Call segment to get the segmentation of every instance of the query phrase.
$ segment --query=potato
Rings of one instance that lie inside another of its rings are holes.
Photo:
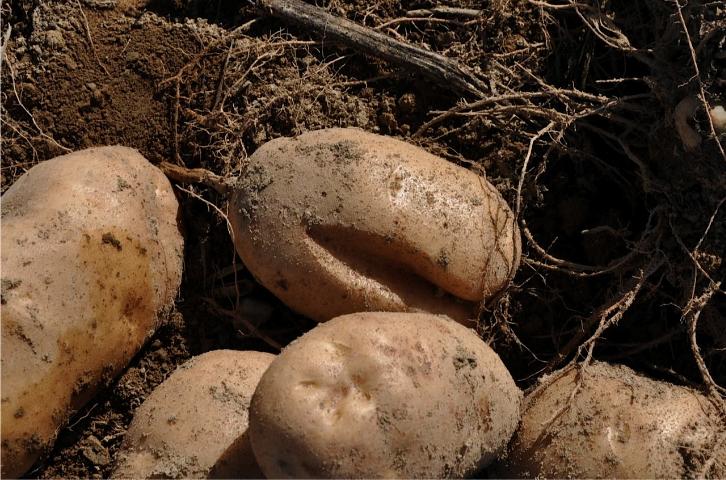
[[[178,204],[168,179],[134,150],[118,146],[88,149],[52,159],[33,167],[5,192],[2,204],[2,476],[13,477],[24,473],[52,444],[57,433],[72,412],[87,402],[97,390],[120,372],[156,328],[162,312],[172,305],[181,279],[183,240],[177,225]]]
[[[446,314],[457,320],[474,318],[475,303],[489,298],[506,287],[517,268],[520,256],[520,236],[513,214],[498,192],[483,177],[401,141],[352,129],[333,129],[309,132],[294,138],[280,138],[264,144],[252,155],[231,196],[230,213],[237,251],[254,276],[292,309],[321,322],[339,315],[364,311],[418,311]]]
[[[273,354],[250,351],[219,350],[205,353],[186,362],[150,394],[143,404],[136,410],[133,421],[126,435],[113,478],[261,478],[262,474],[253,456],[248,437],[248,409],[252,395],[262,375],[275,357]]]
[[[319,325],[288,346],[274,361],[260,381],[250,406],[250,440],[260,467],[268,478],[287,477],[317,478],[388,477],[428,478],[461,477],[475,473],[502,452],[518,424],[521,394],[499,357],[471,330],[446,317],[427,314],[394,312],[390,313],[360,313],[341,316]]]
[[[602,478],[688,478],[696,477],[718,436],[726,434],[726,429],[709,401],[702,395],[688,388],[646,378],[625,367],[595,362],[584,371],[581,388],[571,402],[570,397],[575,385],[576,373],[574,369],[544,388],[535,391],[527,396],[520,426],[512,442],[507,460],[499,466],[496,473],[499,477]],[[726,445],[716,453],[715,478],[726,478]]]

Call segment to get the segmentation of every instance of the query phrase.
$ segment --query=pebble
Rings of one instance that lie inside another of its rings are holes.
[[[87,444],[81,451],[82,455],[90,462],[95,465],[102,466],[108,465],[111,461],[110,455],[107,449],[103,445],[99,439],[93,435],[91,435],[85,439]]]

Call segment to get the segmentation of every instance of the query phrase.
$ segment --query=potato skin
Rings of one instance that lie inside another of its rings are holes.
[[[695,390],[647,378],[626,367],[596,362],[585,369],[581,387],[571,403],[570,396],[575,386],[576,370],[572,370],[542,389],[536,389],[527,396],[520,426],[511,443],[507,459],[498,466],[495,475],[504,478],[688,478],[696,476],[719,434],[725,435],[725,428],[709,400]],[[724,478],[726,474],[726,445],[722,445],[712,472],[715,478]],[[548,422],[568,403],[569,408],[548,426]]]
[[[72,412],[88,401],[100,386],[110,381],[122,370],[159,323],[160,313],[171,305],[181,280],[183,240],[177,225],[178,204],[168,179],[135,150],[119,146],[89,149],[58,157],[33,167],[13,184],[2,197],[2,477],[15,477],[24,473],[51,447],[57,433]]]
[[[292,343],[276,358],[262,378],[253,397],[250,409],[250,440],[260,467],[268,478],[317,478],[396,477],[421,478],[464,477],[487,465],[504,449],[518,423],[521,394],[499,357],[471,330],[446,317],[428,314],[368,312],[341,316],[319,325]]]
[[[494,187],[485,178],[405,142],[351,128],[335,128],[308,132],[294,138],[280,138],[264,144],[249,159],[231,198],[230,213],[237,251],[256,278],[291,308],[321,322],[342,314],[366,311],[419,311],[444,314],[461,321],[473,318],[476,303],[491,297],[507,286],[518,266],[520,255],[520,235],[512,212]]]
[[[249,351],[217,350],[200,355],[186,362],[152,392],[135,413],[118,457],[114,478],[261,478],[262,474],[255,460],[249,443],[248,430],[249,403],[259,380],[275,356],[268,353]]]

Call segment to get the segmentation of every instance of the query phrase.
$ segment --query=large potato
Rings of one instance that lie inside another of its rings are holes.
[[[718,452],[713,452],[712,448],[720,435],[726,435],[726,428],[710,402],[702,395],[691,389],[645,378],[626,367],[595,362],[584,371],[580,388],[572,402],[569,398],[576,384],[576,373],[574,369],[544,388],[535,391],[526,398],[521,424],[512,442],[507,460],[497,469],[498,476],[528,478],[691,478],[697,476],[705,460],[714,455],[714,478],[726,478],[726,445],[722,444]]]
[[[250,158],[232,196],[230,210],[237,251],[257,279],[293,309],[321,322],[342,314],[364,311],[417,311],[444,313],[458,320],[474,318],[474,303],[493,296],[507,285],[519,263],[520,239],[514,216],[496,189],[480,176],[402,141],[353,129],[327,129],[306,133],[294,138],[280,138],[264,144]]]
[[[268,478],[287,477],[315,478],[388,477],[428,478],[461,477],[474,473],[502,452],[518,424],[521,394],[499,357],[473,331],[443,316],[415,313],[360,313],[342,316],[321,324],[288,346],[271,365],[260,381],[250,406],[250,440],[260,467]]]
[[[178,204],[167,178],[134,150],[122,147],[105,147],[85,150],[52,159],[32,168],[12,185],[2,198],[2,473],[3,477],[23,474],[52,444],[59,428],[66,422],[70,414],[89,400],[101,385],[107,383],[123,369],[160,322],[160,312],[171,305],[181,280],[183,240],[177,225]]]
[[[248,437],[248,410],[252,395],[262,375],[275,357],[271,354],[251,351],[217,350],[195,357],[178,368],[170,377],[157,387],[135,413],[133,421],[126,435],[123,448],[118,457],[114,478],[261,478],[262,474],[253,456]]]

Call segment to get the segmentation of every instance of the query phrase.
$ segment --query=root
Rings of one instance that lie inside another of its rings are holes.
[[[13,94],[18,105],[28,117],[38,132],[40,136],[50,143],[66,153],[71,153],[71,149],[60,144],[43,130],[38,124],[35,118],[32,114],[26,107],[21,100],[17,88],[14,69],[11,62],[7,56],[7,45],[11,31],[9,26],[0,49],[2,55],[0,58],[0,65],[4,65],[7,67],[9,76],[11,80]],[[4,119],[8,115],[2,115],[4,123],[8,121]],[[3,110],[5,110],[5,105],[3,105]]]
[[[512,328],[511,324],[511,316],[508,311],[510,297],[509,294],[500,294],[494,301],[482,302],[479,307],[475,328],[476,332],[488,343],[493,343],[497,332],[501,333],[507,341],[511,342],[519,347],[520,351],[527,352],[536,362],[543,363],[545,362],[537,356],[535,352],[531,349],[523,342]],[[491,320],[485,323],[482,319],[484,310],[491,312]],[[485,309],[485,302],[494,306]]]
[[[662,208],[656,208],[651,213],[643,233],[630,252],[605,267],[585,265],[557,258],[548,253],[534,238],[524,219],[520,219],[521,229],[530,245],[538,255],[545,259],[548,263],[539,262],[525,257],[524,263],[567,274],[572,276],[581,278],[594,277],[616,272],[620,270],[639,256],[649,252],[650,246],[658,242],[661,234],[664,215]],[[652,225],[655,217],[656,224]]]
[[[158,166],[163,173],[171,179],[177,182],[185,184],[196,183],[202,184],[212,188],[218,193],[225,196],[229,194],[231,188],[230,183],[234,180],[226,179],[208,170],[200,168],[191,169],[166,162],[161,162]]]
[[[101,68],[107,76],[111,76],[108,70],[105,65],[101,62],[94,44],[88,20],[82,7],[80,0],[76,0],[77,5],[81,15],[85,30],[86,34],[88,40],[94,57],[96,61]]]
[[[221,218],[225,221],[229,235],[233,245],[235,244],[235,233],[227,214],[218,207],[192,191],[184,188],[178,185],[175,187],[184,192],[201,201],[218,213]],[[240,295],[238,279],[237,277],[238,271],[236,264],[237,258],[236,251],[233,247],[232,260],[232,264],[234,276],[235,306],[238,307],[239,305],[241,295]]]
[[[584,363],[580,364],[572,363],[560,370],[550,375],[540,382],[534,390],[527,395],[528,402],[534,402],[548,387],[568,374],[571,370],[576,369],[575,384],[566,402],[564,402],[563,406],[553,413],[553,415],[541,424],[541,432],[532,444],[532,448],[537,448],[545,439],[550,433],[550,427],[560,418],[567,413],[574,404],[575,398],[581,388],[588,364]]]
[[[677,16],[685,36],[694,72],[694,77],[697,83],[699,94],[699,98],[707,114],[710,109],[707,100],[698,64],[697,56],[684,18],[681,5],[679,0],[674,0],[676,7]],[[723,160],[726,161],[726,153],[723,146],[720,141],[714,125],[710,115],[706,115],[710,129],[711,136],[715,142]]]
[[[441,112],[435,117],[422,125],[412,136],[414,138],[422,136],[428,130],[432,127],[446,120],[466,111],[472,111],[485,106],[495,104],[540,97],[546,97],[549,95],[544,92],[522,92],[517,93],[488,97],[471,103],[462,103],[445,112]]]
[[[690,344],[691,350],[697,365],[703,381],[710,395],[711,400],[719,409],[724,419],[726,419],[726,402],[722,395],[726,394],[726,389],[720,386],[716,383],[708,369],[702,356],[697,341],[697,326],[698,320],[703,309],[719,289],[721,282],[716,282],[709,285],[700,296],[691,299],[688,304],[684,309],[683,320],[688,326]]]
[[[241,323],[247,329],[249,334],[254,336],[265,342],[269,346],[277,351],[281,351],[283,347],[282,345],[260,330],[246,318],[242,315],[238,314],[236,310],[228,310],[221,307],[212,299],[208,298],[204,298],[205,302],[213,309],[215,313],[223,315],[233,319]]]
[[[586,320],[582,328],[567,343],[548,364],[545,368],[545,372],[550,372],[559,366],[574,350],[578,351],[569,364],[577,362],[585,351],[584,363],[588,365],[592,358],[594,349],[597,342],[606,330],[620,321],[633,303],[636,297],[649,277],[655,273],[664,263],[665,259],[660,255],[656,255],[628,284],[624,290],[613,300],[606,305],[601,307]],[[588,331],[597,324],[595,332],[583,342]]]
[[[547,125],[536,133],[530,140],[528,149],[522,167],[517,187],[516,203],[515,208],[515,216],[518,217],[521,215],[521,203],[522,197],[521,193],[524,180],[529,162],[535,142],[548,132],[555,126],[555,122],[550,121]]]
[[[707,478],[711,470],[719,460],[721,463],[726,462],[726,459],[718,457],[722,454],[722,450],[726,445],[726,429],[717,435],[717,439],[713,446],[710,457],[704,463],[699,473],[696,478]]]

